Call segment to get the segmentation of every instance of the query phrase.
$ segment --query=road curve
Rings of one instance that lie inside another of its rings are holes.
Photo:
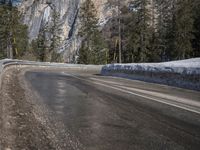
[[[171,149],[180,150],[184,149],[197,150],[200,148],[200,92],[193,91],[177,88],[149,83],[124,79],[98,76],[77,71],[35,71],[29,70],[25,75],[26,80],[34,91],[40,96],[40,103],[44,104],[46,109],[51,112],[52,117],[56,118],[64,124],[63,128],[67,130],[76,140],[80,142],[80,149],[95,150],[131,150],[135,149],[140,150]]]

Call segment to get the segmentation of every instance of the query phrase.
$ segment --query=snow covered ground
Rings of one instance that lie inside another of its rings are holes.
[[[145,81],[150,82],[165,84],[174,86],[186,88],[196,90],[200,90],[200,58],[193,58],[195,59],[190,59],[178,61],[174,61],[161,63],[143,63],[123,64],[113,64],[107,65],[102,68],[101,74],[104,75],[123,77],[133,79]]]

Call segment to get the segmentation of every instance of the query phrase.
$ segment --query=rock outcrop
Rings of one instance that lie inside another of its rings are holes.
[[[78,30],[80,23],[78,18],[79,8],[83,0],[53,0],[52,3],[60,14],[61,16],[60,21],[62,29],[62,44],[61,44],[59,52],[62,53],[63,57],[66,62],[71,62],[75,59],[78,47],[80,44],[80,42],[77,37]],[[20,6],[19,7],[20,11],[23,12],[23,19],[24,23],[28,25],[29,29],[29,36],[30,40],[36,39],[42,26],[51,20],[52,10],[46,3],[46,0],[23,0]],[[105,3],[106,5],[107,0],[93,0],[95,5],[97,9],[99,20],[100,25],[103,25],[110,16],[111,15],[108,9],[105,8]]]

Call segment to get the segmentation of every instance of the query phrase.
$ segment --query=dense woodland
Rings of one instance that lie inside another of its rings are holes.
[[[49,22],[42,26],[39,32],[38,38],[31,41],[29,40],[28,33],[28,28],[26,25],[22,24],[22,15],[20,12],[11,0],[1,0],[0,3],[0,54],[0,58],[9,58],[24,59],[22,58],[29,59],[33,59],[37,61],[42,61],[42,62],[46,61],[51,62],[61,62],[61,57],[59,53],[58,52],[61,40],[60,33],[62,32],[60,27],[59,24],[60,15],[55,8],[51,4],[47,4],[47,6],[51,8],[53,12],[52,14],[52,18],[51,22]]]
[[[0,9],[0,58],[20,58],[26,52],[28,44],[28,30],[27,26],[22,24],[21,21],[21,15],[16,7],[12,7],[12,3],[11,2],[6,4],[3,3],[3,1],[0,1],[1,2]]]
[[[108,45],[110,51],[109,60],[110,62],[114,61],[115,62],[119,61],[119,45],[121,45],[122,56],[121,57],[123,63],[140,62],[153,62],[175,60],[183,59],[200,56],[200,43],[199,39],[200,31],[200,0],[152,0],[154,1],[146,0],[135,0],[128,5],[123,5],[123,3],[116,3],[115,0],[109,0],[109,5],[115,5],[120,8],[120,14],[114,17],[106,26],[106,35],[105,35]],[[119,31],[119,25],[121,29]]]
[[[200,0],[135,0],[129,3],[128,4],[122,1],[114,0],[108,0],[107,7],[113,10],[113,16],[105,26],[101,32],[104,40],[98,43],[106,43],[106,48],[103,49],[108,49],[107,62],[111,63],[114,62],[130,63],[135,62],[155,62],[175,60],[185,59],[193,57],[200,57]],[[94,10],[86,6],[82,8],[82,12],[86,11],[85,14],[88,14],[88,18],[92,18],[96,19]],[[90,2],[90,5],[93,5],[91,0],[88,0],[85,4]],[[93,26],[90,22],[91,27],[88,27],[91,31]],[[87,54],[88,51],[84,50]]]
[[[185,59],[195,57],[200,57],[200,0],[133,0],[128,3],[118,0],[108,0],[104,8],[112,10],[112,16],[106,24],[102,27],[99,26],[99,20],[95,6],[92,0],[86,0],[80,7],[79,15],[80,23],[80,29],[77,37],[82,40],[78,53],[78,58],[77,63],[90,64],[123,63],[142,62],[158,62]],[[61,32],[58,25],[59,14],[55,11],[52,19],[52,23],[45,26],[41,29],[38,39],[36,39],[30,43],[28,42],[27,33],[27,27],[19,22],[21,22],[20,14],[18,10],[10,4],[0,4],[0,58],[9,57],[12,52],[13,58],[19,58],[28,53],[33,54],[37,60],[44,61],[61,61],[60,56],[57,52],[60,42],[59,32]],[[48,38],[49,34],[53,35],[49,38]]]

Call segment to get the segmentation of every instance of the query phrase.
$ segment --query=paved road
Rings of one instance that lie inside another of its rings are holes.
[[[92,75],[74,71],[52,72],[30,71],[25,74],[26,79],[30,82],[32,87],[37,91],[42,98],[41,100],[52,113],[55,117],[60,119],[64,124],[64,128],[80,141],[83,149],[92,150],[127,150],[142,149],[151,150],[183,149],[198,150],[200,147],[200,92],[186,90],[165,86],[130,80]]]

